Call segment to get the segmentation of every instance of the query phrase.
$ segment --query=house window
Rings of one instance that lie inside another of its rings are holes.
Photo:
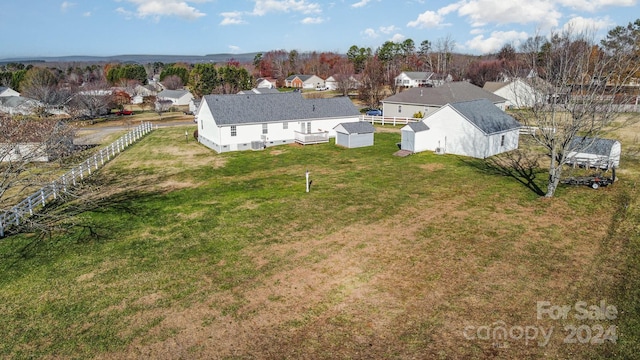
[[[262,134],[268,134],[268,124],[262,124]]]
[[[399,105],[398,108],[398,113],[401,113],[402,111],[402,105]]]
[[[307,128],[306,133],[309,134],[311,133],[311,122],[307,122]]]
[[[288,122],[284,122],[283,125],[283,130],[287,130],[288,128]]]
[[[237,136],[237,127],[236,125],[232,125],[231,128],[231,136]]]
[[[504,146],[505,144],[505,135],[502,135],[501,138],[501,142],[500,146]]]

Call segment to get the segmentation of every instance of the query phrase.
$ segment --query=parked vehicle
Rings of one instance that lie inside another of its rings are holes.
[[[373,116],[382,116],[382,111],[379,109],[371,109],[366,112],[366,115]]]
[[[129,110],[121,110],[117,112],[116,113],[117,116],[129,115],[133,115],[133,111]]]
[[[330,89],[326,86],[317,86],[316,89],[316,91],[324,91]]]
[[[607,186],[614,183],[616,178],[615,171],[615,166],[612,171],[611,177],[606,177],[601,174],[594,174],[590,176],[572,177],[566,179],[561,182],[571,185],[584,185],[589,186],[594,189],[598,189],[600,187]]]

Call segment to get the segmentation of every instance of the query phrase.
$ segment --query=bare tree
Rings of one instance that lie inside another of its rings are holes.
[[[434,51],[436,56],[435,72],[440,74],[445,75],[449,72],[449,62],[451,58],[452,54],[455,47],[455,41],[452,39],[450,34],[445,37],[438,39],[436,42]]]
[[[170,75],[165,78],[162,82],[162,83],[165,87],[166,88],[170,90],[175,90],[183,88],[184,85],[182,80],[179,76],[175,75]]]
[[[91,118],[108,113],[115,104],[113,94],[106,83],[102,81],[96,81],[98,82],[88,83],[81,87],[70,102],[70,107],[75,108],[78,112]]]
[[[67,124],[51,119],[40,119],[36,120],[18,119],[4,115],[0,115],[0,209],[8,208],[21,200],[49,180],[47,171],[42,171],[43,167],[36,165],[59,159],[72,153],[73,147],[73,137],[75,129]]]
[[[617,127],[629,124],[618,120],[620,96],[624,96],[623,87],[640,66],[638,61],[640,32],[635,32],[635,40],[630,41],[624,46],[614,46],[624,40],[610,31],[607,42],[603,42],[604,47],[599,49],[588,32],[576,32],[570,29],[561,32],[551,34],[549,40],[538,49],[528,48],[529,54],[537,57],[526,62],[539,64],[537,70],[540,77],[530,82],[535,90],[530,96],[534,98],[534,105],[527,111],[520,113],[520,121],[537,129],[533,136],[536,141],[546,149],[550,157],[548,182],[545,197],[553,197],[561,179],[563,168],[570,160],[571,153],[582,151],[592,145],[596,139],[602,137]],[[532,40],[528,45],[539,44],[539,41]]]
[[[338,62],[334,68],[336,71],[333,76],[336,83],[337,90],[341,92],[343,96],[347,96],[349,91],[357,86],[356,85],[354,79],[355,71],[352,63],[345,58],[338,61]]]

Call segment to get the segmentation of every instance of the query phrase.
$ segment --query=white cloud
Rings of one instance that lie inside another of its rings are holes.
[[[70,8],[76,5],[76,4],[71,2],[65,1],[61,4],[60,8],[62,12],[65,12]]]
[[[443,22],[446,15],[459,9],[462,3],[454,3],[439,9],[435,12],[429,10],[419,15],[417,19],[408,23],[407,26],[411,27],[424,28],[432,28],[445,25]]]
[[[320,24],[324,22],[325,21],[323,18],[319,17],[306,17],[300,22],[303,24]]]
[[[366,28],[362,33],[368,37],[371,38],[376,38],[379,36],[375,30],[371,28]]]
[[[207,1],[199,0],[184,1],[180,0],[125,0],[128,2],[135,4],[138,17],[143,18],[151,16],[157,19],[164,16],[176,16],[184,19],[193,20],[205,16],[206,14],[189,5],[189,3],[201,3]]]
[[[398,31],[399,29],[393,25],[389,26],[381,26],[379,29],[380,32],[385,34],[389,34],[395,31]]]
[[[225,12],[220,14],[223,18],[223,19],[220,24],[221,25],[237,25],[244,24],[247,22],[243,20],[242,15],[244,15],[240,12],[234,11],[236,12]]]
[[[460,16],[468,17],[473,27],[483,26],[489,23],[498,24],[539,24],[546,28],[555,27],[562,15],[556,8],[553,1],[543,0],[513,0],[509,1],[499,0],[472,0],[466,1],[464,0],[458,3],[460,6],[457,10]]]
[[[635,6],[638,0],[560,0],[559,3],[563,6],[583,11],[587,11],[594,12],[608,6]]]
[[[311,3],[305,0],[255,0],[255,5],[252,14],[258,16],[263,16],[269,13],[275,13],[282,12],[286,13],[291,12],[298,12],[304,14],[308,14],[321,13],[321,8],[319,4],[315,3]]]
[[[87,17],[91,17],[92,13],[89,11],[85,12],[82,14],[82,16]]]
[[[121,7],[120,7],[115,10],[115,11],[127,19],[131,19],[133,17],[133,13]]]
[[[597,18],[585,18],[578,16],[572,18],[563,26],[563,30],[571,30],[577,33],[594,34],[602,30],[614,27],[616,24],[607,17],[599,19]]]
[[[231,45],[229,45],[228,48],[230,49],[231,53],[239,53],[241,49],[239,46]]]
[[[406,24],[408,27],[427,28],[432,28],[441,25],[443,21],[443,17],[437,13],[433,11],[426,11],[419,15],[417,19]]]
[[[401,34],[398,33],[394,34],[390,40],[396,43],[402,42],[402,40],[403,42],[406,38],[407,37]]]
[[[486,38],[482,35],[479,35],[470,40],[465,43],[465,47],[469,49],[474,50],[480,53],[494,53],[498,51],[506,44],[511,43],[517,48],[521,42],[526,40],[529,36],[526,32],[508,31],[504,32],[500,31],[496,31],[491,33],[490,37]]]
[[[351,7],[356,8],[358,8],[366,6],[371,0],[362,0],[358,2],[351,5]]]

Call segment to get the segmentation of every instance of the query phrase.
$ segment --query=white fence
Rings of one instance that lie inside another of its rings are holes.
[[[377,123],[383,125],[405,125],[411,122],[418,122],[422,120],[422,119],[403,117],[390,117],[378,116],[362,115],[361,120],[373,124]]]
[[[39,207],[45,207],[48,201],[54,201],[62,194],[66,192],[87,177],[102,167],[110,160],[129,146],[154,129],[151,123],[143,123],[84,161],[84,162],[69,171],[56,180],[46,185],[10,209],[5,211],[0,211],[0,238],[5,236],[5,229],[14,226],[18,226],[34,213]]]

